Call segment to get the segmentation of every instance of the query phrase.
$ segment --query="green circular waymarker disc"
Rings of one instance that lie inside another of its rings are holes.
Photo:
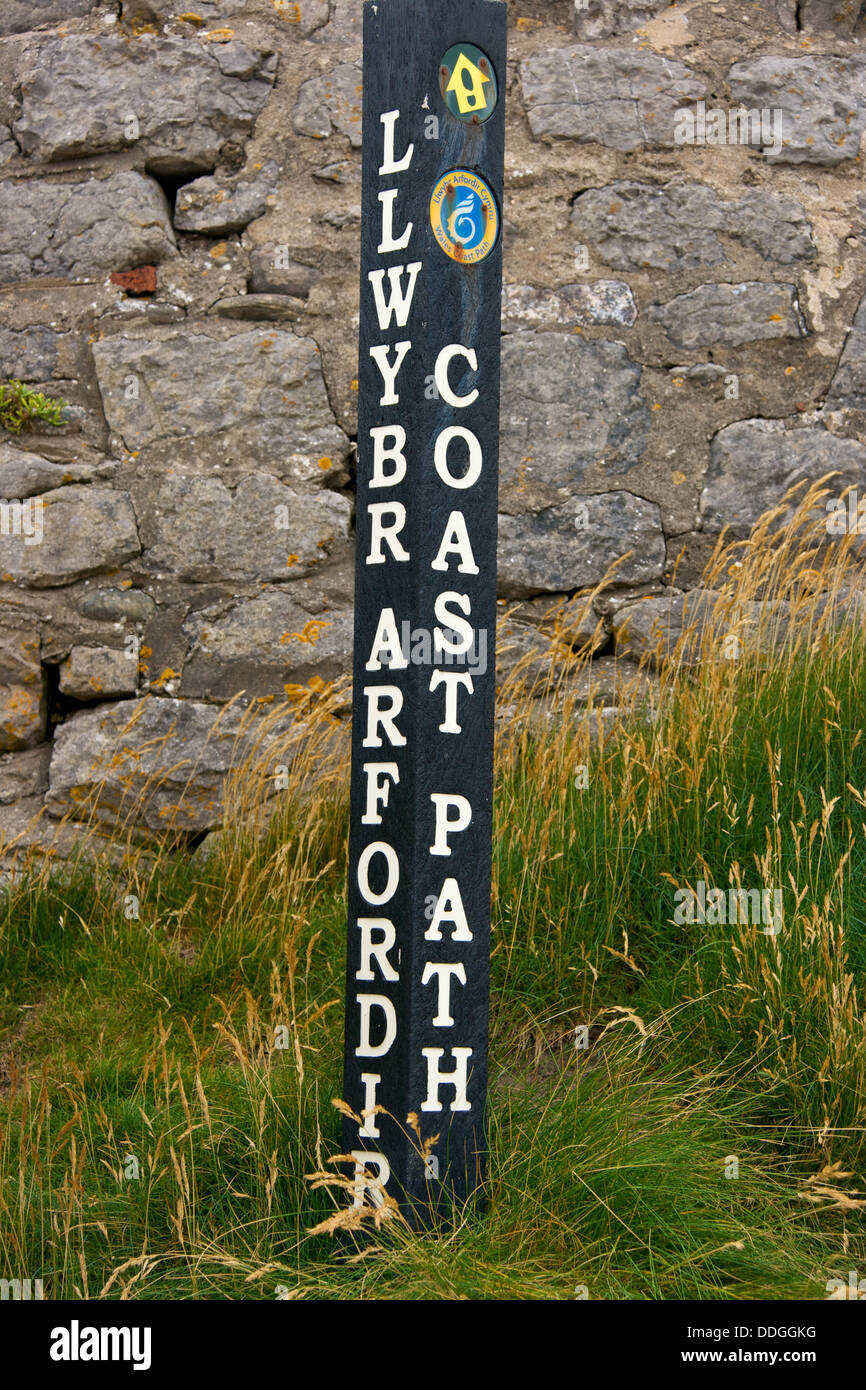
[[[462,122],[480,124],[492,115],[498,100],[498,83],[493,65],[483,50],[470,43],[453,45],[445,54],[440,64],[440,91],[450,112]]]

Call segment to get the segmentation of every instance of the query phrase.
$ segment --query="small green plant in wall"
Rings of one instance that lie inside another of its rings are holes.
[[[32,390],[19,380],[11,379],[5,383],[0,384],[0,424],[11,433],[18,434],[40,422],[59,428],[62,424],[62,412],[67,403],[62,399],[55,400],[37,391]]]

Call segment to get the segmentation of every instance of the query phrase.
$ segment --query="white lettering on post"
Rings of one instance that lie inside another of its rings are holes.
[[[457,693],[459,687],[464,687],[470,695],[474,693],[473,679],[469,673],[437,670],[432,675],[429,687],[431,694],[441,685],[445,684],[445,705],[444,720],[438,727],[440,732],[450,734],[460,734],[463,728],[457,721],[458,698]]]
[[[373,444],[372,474],[369,483],[370,489],[396,486],[406,477],[407,463],[404,452],[407,440],[405,429],[399,425],[372,428],[370,434]],[[394,463],[393,472],[386,473],[383,466],[387,463]],[[390,442],[386,448],[386,440]]]
[[[395,389],[397,377],[407,354],[411,349],[412,345],[411,341],[402,341],[393,345],[396,356],[392,364],[389,359],[390,346],[386,344],[370,348],[370,355],[379,367],[383,382],[384,392],[379,402],[380,406],[399,405],[399,395]]]
[[[394,203],[398,195],[397,188],[379,193],[379,200],[382,207],[382,239],[377,249],[379,254],[386,254],[406,250],[413,230],[413,223],[409,222],[399,238],[395,238],[393,229]]]
[[[456,634],[457,640],[453,641],[448,638],[441,627],[434,628],[434,640],[437,650],[456,656],[464,655],[472,648],[474,637],[474,629],[465,619],[457,616],[452,612],[448,605],[456,606],[463,614],[471,613],[471,601],[468,595],[447,591],[438,595],[434,605],[434,613],[439,622],[448,625],[448,629]]]
[[[399,768],[395,762],[373,762],[363,764],[363,770],[366,780],[366,808],[360,823],[367,825],[382,825],[382,817],[379,813],[379,804],[384,808],[388,807],[391,782],[399,784]],[[380,776],[386,780],[380,782]]]
[[[364,1124],[358,1130],[359,1137],[370,1138],[380,1138],[381,1132],[375,1123],[377,1086],[381,1083],[381,1074],[361,1073],[361,1080],[365,1090],[365,1098],[362,1113]]]
[[[455,510],[450,513],[440,547],[436,557],[431,563],[431,568],[436,571],[447,572],[450,566],[446,556],[455,554],[459,557],[458,572],[477,576],[480,571],[475,561],[468,533],[467,525],[463,513]]]
[[[393,608],[385,608],[381,610],[370,656],[365,666],[366,671],[374,672],[380,670],[384,665],[392,669],[405,669],[408,665],[408,659],[403,653]],[[384,661],[384,655],[387,651],[388,659]]]
[[[455,925],[450,937],[453,941],[470,942],[473,938],[468,922],[457,879],[450,876],[444,880],[428,929],[425,934],[425,941],[442,941],[441,925],[445,922],[450,922]]]
[[[385,1203],[385,1189],[390,1178],[390,1165],[383,1154],[353,1150],[351,1155],[355,1162],[354,1197],[354,1207],[362,1207],[365,1203],[365,1193],[369,1192],[372,1205],[382,1207]],[[376,1177],[370,1177],[368,1169],[371,1164],[376,1170]]]
[[[437,1012],[433,1019],[433,1027],[450,1027],[454,1025],[454,1020],[450,1013],[450,993],[452,976],[465,986],[467,980],[465,968],[462,963],[437,963],[427,962],[422,977],[422,985],[426,985],[436,978],[438,982],[438,995]]]
[[[404,504],[397,502],[369,504],[367,509],[372,523],[371,531],[370,552],[366,558],[366,565],[385,564],[386,558],[383,549],[383,544],[387,545],[395,559],[401,562],[408,562],[411,556],[398,539],[406,523],[406,510]],[[390,524],[386,524],[385,519],[386,515],[392,518]]]
[[[396,943],[396,930],[392,922],[385,918],[358,918],[358,926],[361,931],[361,963],[355,977],[358,981],[371,982],[376,978],[372,967],[374,959],[383,979],[393,982],[399,981],[399,973],[388,960],[387,954]],[[373,932],[381,933],[381,940],[374,941]]]
[[[450,1051],[455,1063],[454,1071],[447,1073],[441,1071],[438,1066],[439,1059],[444,1056],[444,1048],[431,1047],[420,1049],[427,1062],[427,1097],[420,1107],[424,1112],[437,1112],[444,1109],[438,1097],[439,1089],[446,1084],[455,1088],[455,1097],[450,1106],[451,1111],[465,1111],[471,1109],[467,1096],[468,1074],[468,1062],[473,1050],[468,1047],[452,1047]]]
[[[483,462],[483,451],[479,440],[473,432],[461,426],[453,426],[441,432],[437,439],[434,450],[434,465],[441,480],[451,487],[461,490],[467,490],[476,484],[481,475]],[[468,467],[463,477],[456,477],[450,472],[448,455],[451,444],[455,439],[461,439],[466,443],[468,450]]]
[[[465,796],[433,793],[430,798],[435,808],[435,823],[434,842],[429,851],[431,855],[450,856],[452,851],[448,844],[448,835],[465,831],[472,822],[472,809],[469,800]],[[449,807],[455,809],[457,814],[453,819],[448,816]]]
[[[366,902],[373,906],[381,906],[390,901],[397,889],[400,877],[400,867],[398,857],[393,847],[385,842],[377,841],[366,846],[359,859],[357,873],[358,883],[362,896]],[[377,856],[381,856],[385,861],[387,876],[385,888],[381,893],[375,893],[369,881],[370,864]]]
[[[380,177],[391,175],[404,172],[410,167],[414,152],[414,144],[410,144],[402,159],[397,161],[395,155],[395,126],[400,117],[399,109],[381,114],[380,121],[384,128],[383,143],[384,150],[383,157],[383,162],[379,169]]]
[[[377,732],[380,726],[393,747],[404,747],[407,741],[405,736],[397,729],[396,718],[403,709],[403,696],[398,686],[364,686],[363,695],[367,702],[367,728],[363,744],[364,748],[381,748],[384,742]],[[386,700],[390,700],[390,706],[383,709],[381,703]]]
[[[402,328],[406,327],[414,295],[418,274],[423,267],[420,261],[407,266],[394,266],[387,271],[390,289],[389,297],[386,302],[384,291],[384,279],[387,272],[383,269],[369,272],[368,278],[372,286],[380,329],[384,332],[389,326],[393,316],[396,321],[396,326]],[[401,283],[403,274],[409,275],[409,282],[404,291]]]
[[[455,357],[462,356],[474,372],[478,369],[476,350],[457,344],[451,344],[443,349],[437,357],[435,372],[435,383],[440,396],[448,404],[457,409],[467,408],[479,398],[479,392],[477,388],[464,397],[456,395],[450,385],[448,374],[449,365]]]
[[[375,1058],[383,1057],[390,1051],[397,1034],[397,1022],[395,1005],[387,996],[374,994],[358,994],[355,999],[360,1009],[360,1041],[355,1050],[356,1057]],[[373,1009],[379,1009],[385,1016],[385,1036],[381,1042],[373,1044],[371,1040],[371,1018]]]

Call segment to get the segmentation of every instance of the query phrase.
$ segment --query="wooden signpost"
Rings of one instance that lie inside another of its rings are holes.
[[[416,1225],[476,1192],[484,1173],[488,1011],[501,277],[501,237],[507,5],[501,0],[369,0],[364,6],[363,191],[354,687],[344,1099],[356,1118],[346,1117],[344,1138],[356,1206],[394,1203]]]

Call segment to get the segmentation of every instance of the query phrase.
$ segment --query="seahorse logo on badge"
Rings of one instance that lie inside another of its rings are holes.
[[[494,248],[498,240],[500,221],[499,209],[491,189],[484,179],[468,170],[458,169],[447,173],[437,182],[431,198],[430,209],[431,224],[437,242],[450,258],[464,265],[474,265],[484,260]]]

